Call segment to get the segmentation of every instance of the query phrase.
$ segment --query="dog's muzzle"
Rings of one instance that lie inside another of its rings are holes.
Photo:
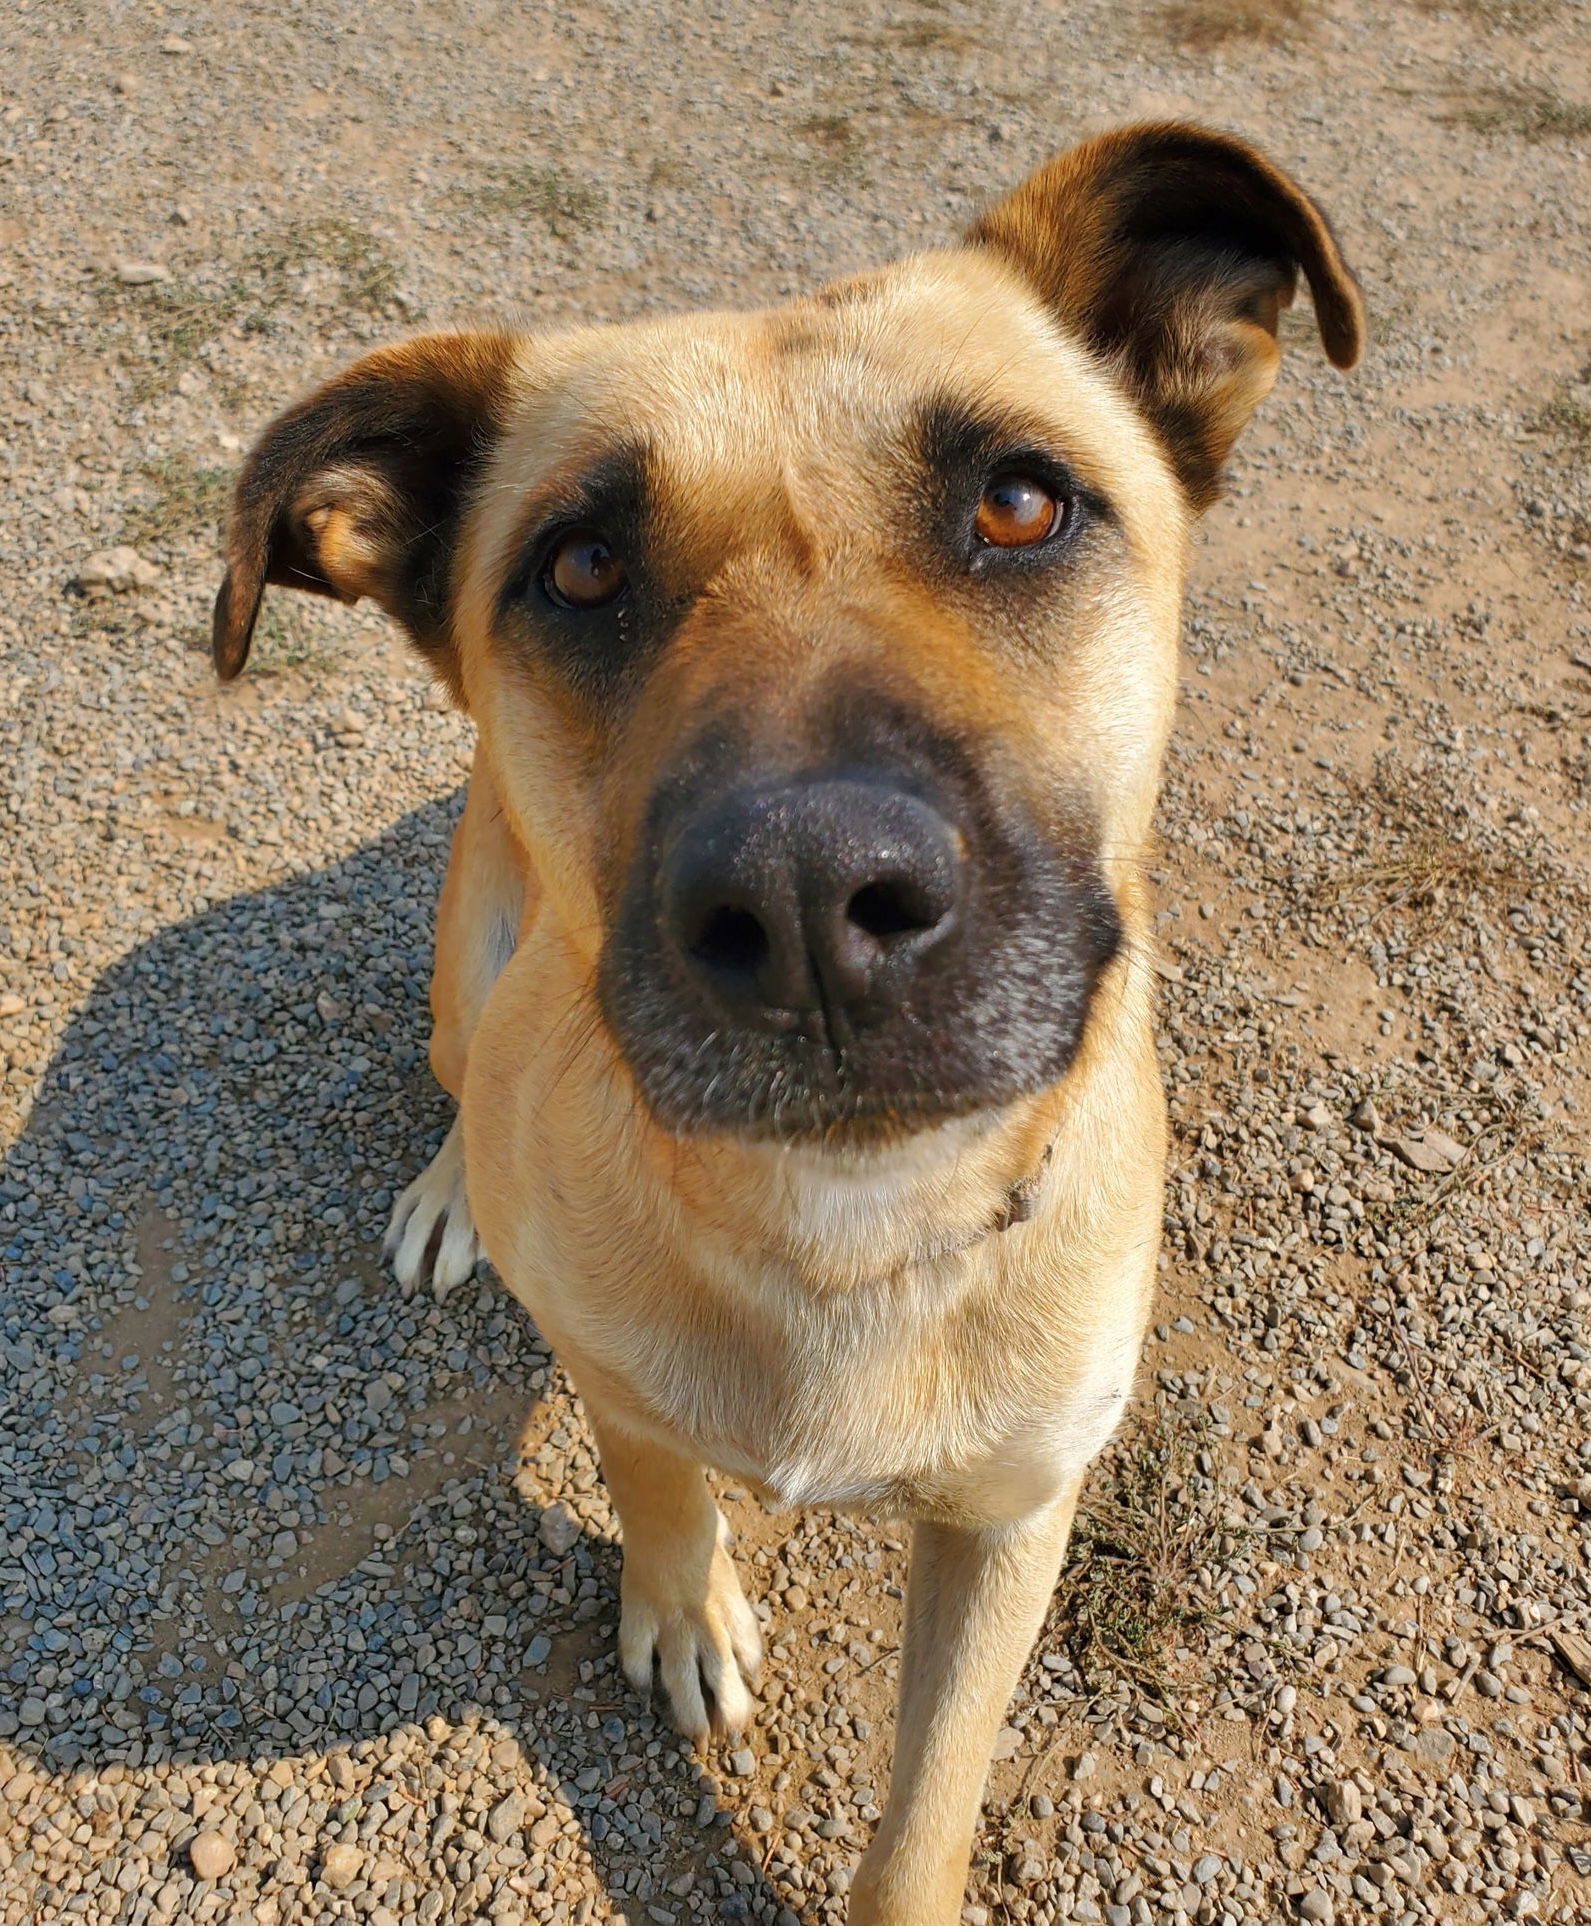
[[[932,757],[910,743],[805,769],[761,771],[732,744],[714,754],[688,753],[655,793],[604,943],[599,984],[603,1015],[654,1118],[673,1132],[730,1131],[745,1138],[887,1140],[999,1105],[1057,1082],[1076,1055],[1097,977],[1118,950],[1121,926],[1086,826],[1044,835],[1016,797],[996,795],[997,781],[949,751]]]

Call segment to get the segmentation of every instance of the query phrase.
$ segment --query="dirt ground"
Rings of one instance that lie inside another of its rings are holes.
[[[1591,1920],[1591,1143],[1591,605],[1591,24],[1581,0],[1089,0],[1089,4],[601,5],[11,2],[0,35],[0,1407],[0,1918],[3,1922],[835,1920],[886,1786],[904,1551],[887,1525],[776,1516],[726,1493],[772,1653],[757,1727],[738,1748],[695,1764],[617,1674],[614,1528],[577,1409],[524,1316],[486,1277],[442,1306],[405,1303],[377,1261],[384,1212],[446,1127],[423,1057],[430,918],[470,744],[376,615],[273,601],[249,676],[218,691],[203,653],[220,507],[243,448],[271,412],[366,345],[424,323],[561,323],[777,297],[946,236],[1058,144],[1133,116],[1191,115],[1255,137],[1323,199],[1363,280],[1373,324],[1365,365],[1341,378],[1313,352],[1307,311],[1195,554],[1181,713],[1155,863],[1174,1140],[1159,1307],[1124,1435],[1097,1470],[1056,1607],[1000,1739],[966,1917],[988,1921]]]

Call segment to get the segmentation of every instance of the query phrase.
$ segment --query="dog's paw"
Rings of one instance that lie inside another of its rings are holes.
[[[439,1299],[470,1277],[482,1252],[466,1197],[462,1129],[456,1119],[433,1161],[396,1199],[382,1248],[406,1294],[429,1287]]]
[[[704,1579],[695,1546],[681,1542],[679,1560],[655,1558],[643,1563],[626,1554],[621,1577],[620,1659],[627,1679],[642,1697],[651,1697],[655,1670],[667,1694],[677,1726],[700,1747],[714,1735],[739,1735],[752,1716],[751,1687],[756,1683],[763,1657],[760,1631],[726,1547],[727,1530],[722,1518]]]

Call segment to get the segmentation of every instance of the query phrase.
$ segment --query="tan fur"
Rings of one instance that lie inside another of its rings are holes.
[[[450,623],[409,615],[379,528],[406,525],[386,467],[350,485],[344,453],[282,485],[320,587],[384,590],[479,724],[479,750],[439,909],[432,1065],[461,1103],[461,1127],[394,1214],[399,1273],[411,1282],[440,1236],[447,1282],[468,1269],[476,1227],[499,1273],[553,1342],[591,1416],[625,1537],[621,1657],[644,1689],[656,1660],[680,1722],[696,1737],[747,1718],[759,1644],[701,1468],[749,1480],[778,1503],[852,1506],[915,1521],[913,1572],[892,1801],[854,1886],[852,1921],[947,1926],[958,1917],[989,1747],[1053,1586],[1085,1468],[1116,1426],[1132,1381],[1154,1273],[1166,1128],[1152,1034],[1151,928],[1142,870],[1172,708],[1186,532],[1221,455],[1274,372],[1276,311],[1303,267],[1336,360],[1357,348],[1357,294],[1313,205],[1241,144],[1204,136],[1218,182],[1241,163],[1256,207],[1275,207],[1282,266],[1177,270],[1152,291],[1154,341],[1117,351],[1091,328],[1124,268],[1120,197],[1125,135],[1055,162],[975,228],[971,246],[916,258],[770,314],[708,315],[487,344],[434,337],[404,352],[455,413],[474,389],[495,435],[459,504]],[[665,1132],[648,1111],[595,997],[602,939],[655,782],[689,729],[729,716],[770,768],[800,763],[818,691],[839,685],[863,701],[899,696],[1001,757],[1048,835],[1087,821],[1126,939],[1098,982],[1079,1053],[1062,1081],[1036,1095],[880,1142],[792,1144]],[[1114,518],[1019,635],[964,583],[933,583],[899,564],[901,521],[913,512],[897,456],[902,416],[939,390],[1031,424],[1113,508]],[[544,503],[618,436],[638,434],[681,620],[635,701],[607,716],[501,631],[498,593]],[[215,645],[225,667],[272,540],[269,490],[256,474]],[[1002,1229],[1023,1186],[1037,1208]],[[1183,437],[1156,420],[1170,394]]]

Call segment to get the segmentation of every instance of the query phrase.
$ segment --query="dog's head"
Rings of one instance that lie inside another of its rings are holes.
[[[1097,988],[1142,924],[1139,873],[1173,701],[1185,530],[1276,369],[1278,316],[1304,274],[1329,357],[1346,368],[1362,342],[1359,296],[1324,219],[1306,196],[1241,140],[1158,124],[1093,140],[1055,159],[979,220],[959,248],[915,257],[771,312],[696,316],[538,338],[501,334],[429,335],[370,356],[274,423],[241,478],[214,630],[219,672],[240,671],[266,581],[381,602],[479,722],[509,812],[637,1087],[667,1130],[869,1140],[999,1106],[1060,1082],[1078,1050]]]

